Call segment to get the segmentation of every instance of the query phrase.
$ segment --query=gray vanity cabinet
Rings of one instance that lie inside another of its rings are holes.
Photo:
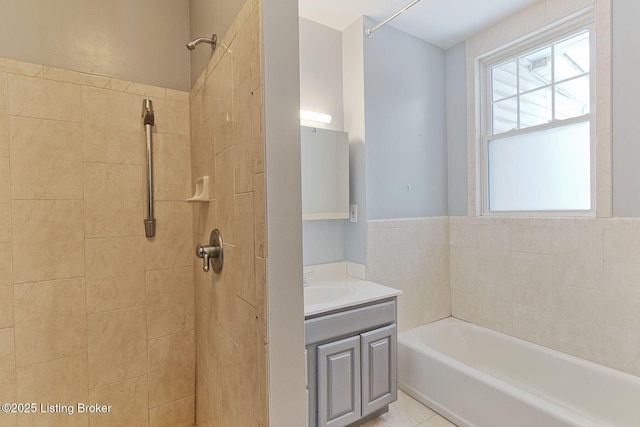
[[[360,335],[361,350],[362,394],[362,416],[364,417],[384,408],[397,399],[397,386],[396,357],[397,339],[396,324],[375,330]]]
[[[361,418],[361,391],[360,368],[360,338],[357,336],[318,346],[317,350],[318,364],[317,369],[319,390],[324,390],[318,396],[318,408],[319,426],[345,426]]]
[[[307,365],[308,427],[341,427],[358,425],[388,410],[388,405],[397,399],[396,330],[396,300],[392,298],[309,318],[305,322]]]

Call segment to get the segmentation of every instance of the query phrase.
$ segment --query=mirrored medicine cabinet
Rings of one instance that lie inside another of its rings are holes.
[[[349,218],[349,152],[348,133],[344,132],[310,127],[301,126],[301,164],[302,186],[302,204],[303,220],[342,219]]]

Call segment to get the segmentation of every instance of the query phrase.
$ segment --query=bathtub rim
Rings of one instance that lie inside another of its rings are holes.
[[[602,427],[606,420],[602,420],[575,412],[562,406],[551,399],[547,400],[535,394],[471,366],[432,348],[422,341],[421,337],[422,329],[442,325],[451,324],[467,327],[478,330],[483,333],[489,333],[496,336],[500,339],[506,339],[514,340],[530,349],[543,352],[553,357],[560,357],[571,362],[576,362],[585,364],[587,368],[593,368],[619,376],[623,379],[636,378],[634,375],[624,372],[533,343],[502,333],[453,317],[448,317],[398,334],[398,352],[402,347],[406,347],[411,351],[417,352],[421,357],[434,359],[437,363],[442,364],[470,378],[524,403],[553,416],[568,424],[577,427]],[[459,415],[444,407],[402,381],[398,374],[398,387],[411,396],[462,427],[474,427],[475,425]],[[407,342],[407,336],[417,336]]]

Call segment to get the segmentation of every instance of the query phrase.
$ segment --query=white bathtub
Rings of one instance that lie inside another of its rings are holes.
[[[640,426],[640,378],[452,318],[449,318],[399,334],[398,339],[398,372],[399,388],[460,426],[495,427],[548,427],[563,426],[586,427],[621,426]]]

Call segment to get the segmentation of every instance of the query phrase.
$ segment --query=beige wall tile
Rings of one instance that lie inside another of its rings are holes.
[[[451,224],[449,228],[450,238],[450,245],[453,246],[476,248],[478,245],[479,234],[482,228],[474,224]]]
[[[44,66],[43,71],[43,78],[45,79],[82,85],[100,88],[104,88],[110,83],[110,78],[102,76],[61,69],[47,66]]]
[[[10,202],[11,198],[10,175],[9,159],[0,158],[0,243],[11,241],[11,206]]]
[[[194,331],[187,332],[160,338],[149,340],[148,348],[149,352],[149,404],[151,408],[182,398],[193,395],[195,388],[195,335]]]
[[[255,259],[254,236],[254,229],[253,225],[254,217],[254,200],[253,193],[245,193],[247,194],[236,195],[234,199],[235,206],[236,224],[242,224],[242,226],[237,228],[236,236],[235,255],[234,262],[230,266],[233,271],[237,273],[236,286],[236,294],[249,303],[255,306],[256,302],[256,283],[254,267]]]
[[[167,99],[182,102],[188,103],[190,101],[189,96],[189,92],[182,91],[166,88],[167,94]]]
[[[142,186],[143,172],[141,166],[87,163],[84,167],[84,204],[85,232],[87,237],[133,236],[144,234],[143,215],[144,196]]]
[[[453,247],[453,245],[450,249],[451,272],[450,283],[451,289],[467,292],[475,292],[477,289],[477,248]]]
[[[515,252],[520,252],[542,254],[552,254],[552,240],[553,232],[550,227],[539,227],[515,226],[511,228],[512,236],[512,250]]]
[[[87,377],[87,360],[86,353],[17,368],[17,398],[19,402],[27,402],[46,403],[66,405],[73,405],[74,412],[72,416],[65,413],[52,413],[18,414],[18,425],[45,427],[64,426],[88,426],[88,414],[78,414],[75,410],[78,402],[86,402],[88,398]]]
[[[501,332],[510,334],[512,333],[513,319],[513,310],[511,300],[506,301],[487,294],[479,293],[478,296],[477,311],[478,319],[491,325],[492,329],[500,330]]]
[[[89,315],[87,320],[88,338],[89,388],[95,388],[147,374],[147,352],[146,315],[144,307],[139,307]]]
[[[178,268],[147,271],[146,276],[147,314],[147,331],[149,339],[192,330],[195,326],[194,291],[194,285],[193,266]]]
[[[195,303],[195,328],[196,334],[195,338],[196,342],[196,366],[197,370],[207,374],[208,371],[208,362],[209,358],[208,349],[208,341],[211,313],[211,306],[210,308],[207,303],[207,309],[199,303]]]
[[[613,262],[604,262],[604,291],[626,294],[640,294],[640,264],[632,264]]]
[[[146,301],[144,259],[144,239],[141,235],[137,237],[126,237],[85,239],[86,265],[87,313],[94,313],[144,305]]]
[[[214,99],[213,108],[215,123],[214,129],[215,141],[215,154],[219,153],[231,146],[234,142],[233,135],[233,113],[232,109],[233,101],[233,70],[231,54],[227,52],[222,58],[208,80],[206,85],[212,85],[213,95]],[[207,119],[206,115],[200,118]],[[205,107],[206,103],[201,106]],[[203,107],[203,115],[205,111]],[[205,90],[210,88],[205,87]]]
[[[513,304],[513,336],[548,347],[553,347],[553,316],[551,312],[527,306],[517,304]]]
[[[553,327],[555,343],[555,348],[562,352],[568,353],[588,360],[592,360],[605,352],[605,324],[591,321],[585,322],[579,322],[563,319],[558,319],[554,317],[554,322]]]
[[[640,293],[632,294],[622,294],[613,292],[609,292],[604,294],[605,304],[605,321],[606,325],[632,330],[640,333]]]
[[[604,292],[563,286],[554,286],[553,301],[553,305],[552,309],[555,319],[566,319],[578,322],[593,322],[602,325],[605,323],[605,303]]]
[[[66,280],[23,284],[15,285],[14,295],[15,305],[15,325],[16,365],[22,366],[87,352],[87,339],[85,290],[84,277]]]
[[[14,340],[14,330],[11,328],[0,329],[0,402],[16,402],[16,378],[15,363]],[[0,425],[14,426],[16,417],[12,414],[0,413]]]
[[[238,345],[237,352],[234,356],[235,369],[238,373],[237,394],[237,402],[236,404],[239,408],[240,417],[236,425],[255,425],[254,412],[257,402],[254,401],[255,396],[254,389],[256,385],[258,372],[256,359],[257,357],[257,333],[258,321],[257,321],[254,308],[243,300],[238,299],[238,320],[239,326],[236,341]],[[224,372],[220,375],[224,376]]]
[[[639,332],[608,326],[605,329],[605,351],[606,363],[611,367],[625,371],[637,376],[640,375],[640,360],[637,356],[640,352],[640,334]],[[628,357],[632,355],[637,357]]]
[[[144,136],[141,115],[142,105],[142,100],[140,96],[107,90],[87,87],[82,87],[82,116],[83,122],[94,125],[109,125],[127,132],[140,132],[141,140]]]
[[[266,245],[266,211],[265,188],[265,174],[261,173],[254,176],[254,225],[255,235],[254,239],[256,256],[264,258],[267,256]]]
[[[76,122],[82,121],[81,98],[81,87],[77,85],[11,74],[8,75],[9,115]]]
[[[153,102],[155,121],[154,131],[158,133],[162,133],[178,135],[189,135],[189,125],[190,121],[189,114],[189,103],[183,102],[178,102],[170,100],[153,98]]]
[[[163,202],[159,201],[155,203],[156,237],[146,240],[145,247],[145,266],[147,270],[161,269],[174,267],[193,266],[195,255],[193,245],[192,216],[192,208],[190,204],[183,202]],[[142,222],[138,225],[142,228]],[[223,229],[223,238],[225,234]]]
[[[82,199],[82,157],[81,124],[73,123],[18,117],[10,117],[10,142],[12,199]]]
[[[85,162],[124,164],[142,165],[144,152],[146,146],[142,130],[131,131],[123,130],[105,121],[103,124],[96,124],[82,123],[83,158]]]
[[[150,427],[192,427],[195,421],[194,417],[195,411],[195,395],[194,395],[164,405],[149,409],[149,423]]]
[[[189,137],[165,134],[154,134],[153,160],[154,178],[154,196],[156,200],[177,201],[183,201],[193,195],[191,192],[191,179],[190,148]]]
[[[0,202],[0,243],[5,243],[11,241],[11,202]]]
[[[217,402],[212,402],[208,394],[209,385],[202,372],[198,371],[196,375],[197,379],[196,384],[195,409],[196,423],[197,426],[212,427],[220,424],[212,422],[212,407]]]
[[[477,322],[477,295],[473,293],[468,293],[451,289],[451,315],[454,317],[471,322]]]
[[[9,131],[8,120],[8,103],[7,80],[7,74],[0,71],[0,157],[9,157],[9,152],[8,135]]]
[[[640,263],[640,228],[636,227],[632,229],[604,229],[604,257],[605,261],[609,261],[631,263]]]
[[[89,400],[90,404],[111,405],[110,412],[101,414],[98,413],[90,414],[90,425],[93,427],[113,427],[148,426],[148,395],[147,378],[146,375],[96,389],[89,390]]]
[[[574,228],[554,228],[553,243],[554,266],[553,277],[553,283],[569,286],[599,290],[603,289],[603,234],[602,229]]]
[[[253,155],[253,169],[255,174],[264,172],[264,153],[265,149],[263,127],[263,87],[261,86],[253,90],[253,95],[251,99],[251,122],[252,126],[251,137],[253,143],[253,147],[252,151]]]
[[[0,329],[4,328],[13,327],[14,323],[14,290],[12,268],[12,250],[10,244],[0,244]]]
[[[254,145],[252,140],[251,105],[252,92],[249,86],[249,80],[247,80],[234,91],[233,113],[234,151],[234,173],[235,193],[243,193],[253,190],[253,153]]]
[[[167,89],[162,87],[153,86],[139,83],[133,82],[129,83],[124,91],[128,93],[132,93],[146,97],[150,96],[160,98],[166,98]]]
[[[219,379],[220,383],[220,387],[223,392],[221,395],[221,406],[223,409],[221,412],[220,425],[240,425],[239,420],[242,415],[238,403],[239,392],[238,385],[239,368],[236,363],[236,355],[239,351],[237,343],[226,333],[222,332],[218,343],[220,354],[219,369],[220,375]]]
[[[85,276],[84,261],[83,201],[12,201],[12,229],[14,242],[13,247],[14,282],[19,283]],[[34,256],[33,247],[35,242],[46,250],[38,252],[37,260]]]
[[[27,76],[35,76],[42,73],[43,67],[42,65],[29,63],[15,60],[7,58],[0,58],[0,71],[5,72]]]

